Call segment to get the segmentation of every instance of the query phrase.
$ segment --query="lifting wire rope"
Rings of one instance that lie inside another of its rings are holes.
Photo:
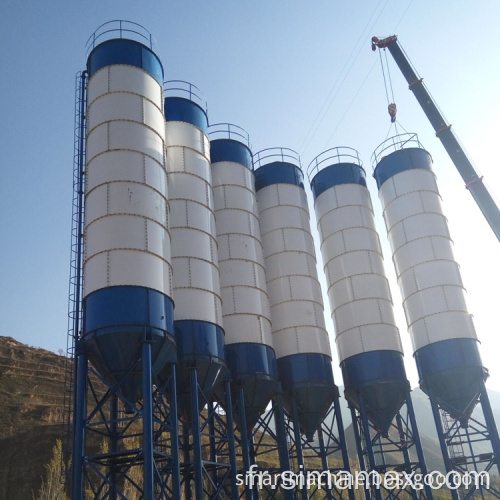
[[[298,150],[302,154],[309,145],[314,136],[316,131],[324,120],[333,102],[336,98],[346,79],[353,67],[363,48],[364,33],[374,29],[373,28],[384,11],[389,0],[386,0],[380,11],[369,28],[371,22],[383,0],[379,0],[371,15],[357,40],[336,80],[335,81],[315,118]],[[359,49],[355,55],[355,52],[359,44]]]
[[[388,112],[391,118],[391,124],[394,124],[397,136],[398,134],[397,121],[396,117],[397,113],[397,106],[396,106],[389,65],[387,55],[385,47],[383,50],[379,50],[379,55],[383,78],[386,97],[387,100]],[[381,52],[384,52],[385,60],[385,69],[384,66],[384,59]],[[389,97],[389,87],[391,95]],[[386,76],[386,71],[387,73],[387,79]]]

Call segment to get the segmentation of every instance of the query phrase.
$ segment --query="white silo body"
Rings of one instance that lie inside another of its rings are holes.
[[[84,337],[92,360],[104,376],[110,376],[112,380],[125,373],[139,356],[137,352],[145,332],[150,332],[153,340],[163,342],[164,337],[173,335],[172,271],[170,261],[170,237],[168,229],[167,179],[165,161],[165,136],[163,112],[162,68],[158,58],[150,49],[132,40],[112,39],[95,47],[88,60],[86,167],[85,207],[84,312]],[[123,392],[133,399],[140,393],[138,377],[123,385]]]
[[[456,417],[472,410],[479,388],[480,380],[484,375],[478,349],[476,332],[465,302],[465,291],[459,271],[459,266],[454,257],[453,248],[434,173],[431,169],[432,161],[430,154],[421,147],[416,136],[410,134],[394,138],[382,144],[374,155],[378,162],[374,173],[379,189],[388,236],[392,249],[395,268],[403,299],[403,305],[413,346],[422,389],[427,392],[431,389],[442,407]]]
[[[186,391],[186,380],[190,366],[197,365],[199,383],[207,395],[214,390],[224,373],[224,331],[222,325],[222,315],[213,196],[209,141],[207,135],[207,118],[205,109],[196,102],[195,87],[185,82],[166,82],[165,95],[166,143],[170,209],[170,228],[172,241],[173,293],[175,305],[175,327],[180,367],[181,391]]]
[[[308,173],[315,202],[315,208],[332,317],[335,327],[337,349],[344,380],[346,398],[359,410],[362,396],[370,420],[382,433],[386,433],[393,418],[403,403],[409,388],[404,369],[402,347],[398,329],[395,322],[392,299],[388,281],[385,275],[382,252],[375,224],[370,194],[367,188],[365,174],[356,151],[349,148],[336,148],[323,152],[309,164]]]
[[[248,143],[248,137],[242,129],[229,124],[218,124],[210,127],[211,155],[218,251],[225,336],[226,358],[234,387],[244,387],[247,425],[252,428],[258,417],[265,409],[277,385],[276,361],[272,341],[270,310],[267,290],[254,178],[252,156]]]
[[[262,151],[256,155],[256,189],[266,270],[267,286],[270,301],[273,339],[273,343],[276,353],[279,376],[286,395],[296,397],[299,409],[299,418],[302,432],[311,438],[334,398],[336,389],[333,381],[330,346],[324,319],[324,312],[320,284],[317,277],[315,249],[311,233],[307,200],[298,155],[291,150],[277,148]]]

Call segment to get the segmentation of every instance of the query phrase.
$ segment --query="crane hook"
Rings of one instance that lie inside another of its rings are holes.
[[[388,106],[388,112],[391,118],[391,123],[394,123],[396,120],[397,108],[395,103],[390,103]]]

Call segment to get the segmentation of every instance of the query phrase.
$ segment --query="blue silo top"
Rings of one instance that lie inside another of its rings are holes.
[[[366,187],[366,174],[363,168],[359,165],[352,163],[340,163],[325,167],[316,174],[310,182],[311,188],[313,194],[314,200],[324,192],[334,186],[344,184],[359,184]]]
[[[199,128],[205,133],[207,133],[208,125],[208,119],[205,110],[192,100],[186,98],[174,96],[175,97],[166,97],[164,103],[164,111],[166,122],[175,121],[179,121],[189,123]]]
[[[211,163],[215,163],[225,161],[238,163],[243,165],[249,169],[253,170],[252,154],[249,148],[245,144],[233,139],[214,139],[216,140],[211,140],[210,145]]]
[[[118,38],[105,41],[94,48],[89,55],[87,62],[87,70],[90,77],[100,69],[107,66],[120,64],[134,66],[143,69],[153,76],[161,85],[163,81],[163,67],[158,57],[151,49],[136,41],[122,38]]]

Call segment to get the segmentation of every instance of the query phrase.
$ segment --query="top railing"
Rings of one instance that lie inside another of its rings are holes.
[[[253,155],[254,169],[258,168],[272,162],[279,161],[290,163],[296,165],[302,171],[302,167],[299,153],[291,149],[287,148],[279,147],[269,148],[262,150],[258,152]]]
[[[163,83],[163,89],[166,97],[181,97],[192,101],[197,104],[207,113],[208,111],[207,102],[201,90],[195,85],[183,80],[169,80],[164,82]]]
[[[98,27],[96,31],[90,36],[86,43],[86,50],[87,56],[94,49],[96,45],[108,40],[119,38],[134,40],[148,47],[152,50],[156,43],[155,39],[148,30],[138,23],[124,20],[113,20],[105,23]]]
[[[422,145],[419,141],[416,133],[405,133],[390,138],[383,142],[377,147],[372,155],[372,164],[373,168],[386,156],[391,153],[406,148],[419,148],[424,149]]]
[[[323,169],[333,164],[348,163],[354,163],[362,167],[362,160],[360,159],[358,151],[349,147],[338,146],[327,150],[315,157],[310,163],[307,168],[307,174],[309,182]]]
[[[210,140],[224,139],[228,139],[235,140],[242,143],[250,149],[250,138],[248,132],[241,127],[230,123],[218,123],[214,124],[211,124],[208,129],[208,133]]]

